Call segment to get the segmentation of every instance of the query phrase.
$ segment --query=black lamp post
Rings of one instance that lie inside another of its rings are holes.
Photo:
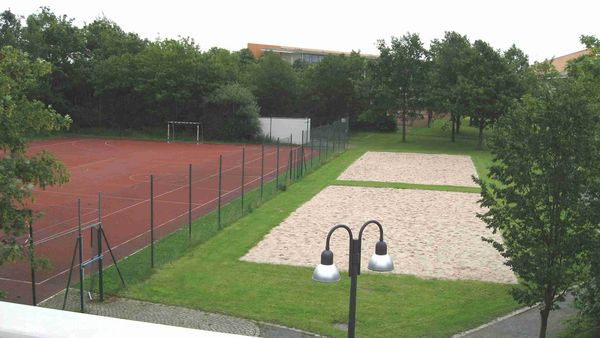
[[[360,229],[358,239],[354,239],[351,229],[348,226],[341,224],[334,226],[329,232],[327,236],[325,249],[321,255],[321,263],[315,269],[313,273],[313,280],[321,282],[337,282],[340,278],[339,270],[333,263],[333,253],[330,249],[330,238],[334,231],[340,228],[346,229],[350,237],[349,248],[349,275],[351,279],[348,332],[348,338],[355,338],[357,276],[360,274],[362,234],[366,226],[370,224],[375,224],[379,227],[380,235],[379,241],[376,244],[375,254],[369,259],[368,268],[373,271],[384,272],[388,272],[393,270],[393,263],[391,258],[387,253],[387,246],[383,239],[383,228],[381,224],[373,219],[363,224]]]

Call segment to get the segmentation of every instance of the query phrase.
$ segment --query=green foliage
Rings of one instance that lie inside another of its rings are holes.
[[[406,142],[406,122],[407,118],[416,116],[417,111],[425,108],[428,63],[427,52],[422,43],[418,34],[407,33],[400,38],[392,37],[390,47],[382,39],[378,43],[378,48],[380,52],[380,57],[376,65],[375,77],[385,88],[388,95],[379,96],[386,99],[382,104],[387,107],[386,111],[394,113],[399,112],[402,118],[402,140]]]
[[[598,189],[600,173],[600,141],[597,136],[600,131],[600,116],[598,108],[582,89],[580,84],[568,79],[555,78],[542,80],[532,95],[528,95],[509,113],[501,118],[495,129],[490,146],[495,161],[490,170],[490,177],[498,183],[479,182],[482,188],[481,205],[490,210],[480,216],[494,232],[500,232],[504,241],[500,242],[490,238],[486,239],[507,259],[507,263],[519,277],[522,287],[513,289],[513,297],[523,304],[533,305],[541,301],[542,326],[540,331],[545,334],[548,313],[573,285],[582,280],[582,270],[586,267],[585,254],[591,238],[596,238],[598,229]]]
[[[9,10],[5,10],[4,12],[0,13],[0,48],[9,45],[15,47],[19,47],[21,43],[21,32],[22,28],[21,26],[20,17],[17,16]]]
[[[252,80],[251,87],[261,109],[261,116],[294,116],[298,97],[299,89],[298,78],[291,65],[283,60],[277,54],[266,52],[259,60],[251,75]]]
[[[36,86],[39,78],[50,72],[50,65],[43,61],[30,61],[27,55],[10,46],[5,46],[0,51],[0,135],[0,150],[4,153],[0,160],[0,232],[4,235],[0,241],[0,265],[21,258],[24,254],[23,242],[16,239],[25,234],[36,215],[29,206],[33,196],[34,187],[46,188],[47,186],[66,182],[68,177],[65,167],[46,151],[32,156],[26,155],[26,140],[28,136],[41,132],[58,130],[69,126],[71,122],[69,116],[62,116],[41,102],[30,99],[27,95],[31,88]]]
[[[256,102],[256,99],[250,90],[238,84],[226,84],[216,90],[208,101],[212,106],[213,119],[222,121],[222,127],[217,130],[211,131],[214,138],[236,139],[251,139],[257,136],[259,129],[259,108]]]
[[[306,66],[303,75],[303,99],[306,110],[311,117],[314,125],[321,125],[343,117],[349,117],[351,121],[355,121],[359,113],[364,109],[365,101],[357,89],[357,83],[362,81],[365,71],[365,59],[355,52],[348,56],[340,55],[327,55],[318,63]]]

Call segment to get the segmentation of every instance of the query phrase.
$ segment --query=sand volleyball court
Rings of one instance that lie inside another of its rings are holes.
[[[360,225],[369,219],[376,219],[384,225],[384,236],[395,265],[394,273],[414,275],[429,278],[460,280],[476,280],[506,283],[516,283],[516,278],[510,269],[503,264],[503,259],[491,245],[481,240],[481,236],[491,236],[491,231],[474,215],[481,210],[477,203],[479,194],[452,192],[383,188],[329,186],[295,211],[244,256],[242,260],[265,263],[313,267],[319,263],[321,252],[324,248],[327,233],[333,225],[341,223],[349,225],[357,237]],[[336,264],[340,270],[348,270],[348,234],[339,229],[332,238],[332,247]],[[378,237],[377,226],[371,226],[365,232],[362,254],[362,269],[366,271],[368,259],[374,252],[374,246]]]
[[[367,152],[343,172],[337,179],[342,180],[396,182],[435,185],[446,185],[474,187],[478,186],[472,181],[472,175],[478,177],[474,164],[469,156],[463,155],[430,154],[414,153],[378,152]]]

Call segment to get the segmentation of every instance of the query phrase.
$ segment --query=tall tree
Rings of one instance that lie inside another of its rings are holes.
[[[412,33],[407,33],[400,38],[392,37],[390,47],[382,39],[378,43],[378,48],[380,52],[379,65],[380,69],[378,73],[381,77],[381,82],[389,89],[391,101],[388,105],[395,111],[399,111],[402,122],[402,142],[406,142],[406,122],[408,117],[415,117],[417,110],[424,109],[425,95],[424,95],[427,84],[427,73],[426,69],[427,57],[427,51],[423,46],[418,34]]]
[[[457,128],[457,123],[462,115],[467,112],[469,95],[472,88],[467,80],[469,70],[468,67],[468,61],[471,57],[472,50],[471,45],[467,37],[454,32],[446,32],[443,40],[433,40],[431,44],[430,53],[431,53],[430,102],[438,112],[449,113],[452,127],[451,134],[451,141],[455,142],[455,135]]]
[[[40,101],[32,100],[28,95],[39,79],[50,71],[50,64],[39,60],[31,61],[25,54],[11,46],[5,46],[0,51],[0,91],[3,95],[0,99],[0,153],[4,154],[0,158],[0,231],[3,235],[0,241],[0,265],[21,258],[26,252],[22,241],[17,239],[28,232],[36,214],[29,206],[33,196],[34,187],[43,187],[66,182],[68,177],[65,167],[50,154],[45,151],[29,157],[26,153],[26,139],[34,133],[57,130],[67,127],[71,121],[68,116],[62,116]]]
[[[283,60],[277,55],[273,53],[267,52],[258,60],[258,64],[252,75],[252,90],[257,99],[258,103],[261,108],[261,116],[293,116],[296,106],[298,97],[299,89],[298,79],[290,64]]]
[[[349,117],[351,121],[355,121],[358,114],[364,107],[363,102],[356,89],[357,82],[361,80],[364,75],[365,69],[365,60],[357,53],[352,53],[348,56],[342,55],[327,55],[319,63],[308,65],[304,73],[304,77],[303,98],[307,101],[308,111],[315,124],[320,124],[329,123],[342,117]]]
[[[17,48],[21,48],[21,30],[22,30],[20,18],[9,10],[5,10],[4,12],[0,13],[0,48],[9,45]]]
[[[544,80],[511,111],[500,119],[490,140],[490,148],[494,157],[489,176],[498,183],[478,181],[482,189],[481,206],[489,210],[479,216],[493,231],[502,234],[503,242],[487,239],[506,259],[506,263],[519,276],[520,286],[512,290],[513,297],[521,303],[531,305],[540,304],[541,323],[539,337],[545,337],[549,314],[564,297],[571,287],[582,280],[582,271],[586,265],[585,254],[589,239],[598,237],[598,208],[594,211],[590,206],[597,205],[600,173],[600,116],[597,103],[592,101],[578,82],[559,78],[557,73],[543,74]]]

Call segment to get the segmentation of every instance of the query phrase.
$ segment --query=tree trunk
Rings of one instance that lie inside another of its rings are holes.
[[[454,114],[451,114],[452,129],[451,132],[451,141],[454,142],[455,142],[455,126],[456,120]]]
[[[404,109],[402,112],[402,142],[406,142],[406,112]]]
[[[478,143],[478,147],[480,150],[483,146],[483,132],[485,124],[485,120],[482,118],[480,118],[479,121],[479,134]]]
[[[428,116],[427,127],[430,128],[431,128],[431,126],[433,115],[432,117],[433,113],[430,111],[427,112]]]
[[[550,308],[549,306],[545,306],[540,312],[541,318],[541,323],[539,335],[539,338],[544,338],[546,337],[546,333],[548,321],[549,314],[550,312]]]
[[[460,114],[459,116],[458,114],[456,117],[456,134],[460,134],[461,118]]]

